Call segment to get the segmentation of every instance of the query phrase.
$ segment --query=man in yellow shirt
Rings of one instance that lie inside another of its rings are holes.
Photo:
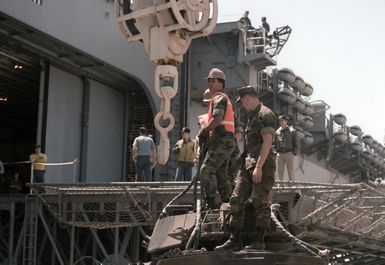
[[[190,134],[190,128],[184,127],[181,132],[183,138],[177,142],[172,150],[174,153],[178,154],[178,165],[177,167],[175,181],[191,181],[192,177],[192,169],[194,165],[194,161],[196,157],[196,152],[195,148],[196,148],[194,140],[191,139]]]
[[[47,160],[47,155],[43,153],[41,153],[41,146],[36,144],[35,149],[35,153],[34,153],[30,155],[30,160],[33,166],[33,182],[36,183],[44,183],[45,167],[45,165],[40,163],[47,163],[48,159]]]

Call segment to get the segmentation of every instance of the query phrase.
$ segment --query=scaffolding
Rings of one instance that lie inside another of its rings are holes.
[[[99,229],[107,229],[121,227],[129,227],[150,226],[154,225],[160,212],[167,203],[186,186],[186,182],[120,182],[118,183],[87,183],[65,184],[35,184],[31,185],[32,189],[38,192],[44,189],[45,193],[38,193],[38,195],[50,211],[60,222],[79,227],[83,227]],[[191,190],[183,198],[182,202],[191,203],[193,194]]]
[[[90,264],[85,261],[86,257],[102,262],[132,262],[145,261],[151,259],[145,249],[149,236],[162,209],[172,198],[186,187],[187,182],[164,182],[132,183],[88,183],[66,184],[32,184],[33,195],[1,196],[0,200],[2,228],[0,232],[0,258],[8,264]],[[383,244],[385,237],[385,193],[368,184],[336,184],[293,182],[279,182],[274,189],[273,201],[280,204],[280,217],[286,224],[292,224],[289,230],[297,237],[320,248],[331,250],[330,264],[355,264],[366,261],[370,264],[385,264],[385,248]],[[205,219],[202,230],[212,236],[221,225],[217,223],[225,218],[218,213],[204,213]],[[195,194],[191,191],[176,202],[181,205],[191,205]]]
[[[385,193],[375,187],[365,183],[351,184],[342,184],[308,183],[294,182],[296,183],[283,183],[287,187],[281,188],[277,188],[275,192],[279,194],[292,191],[297,194],[295,203],[291,211],[290,222],[298,226],[297,236],[305,241],[321,247],[330,249],[332,251],[330,264],[356,264],[360,263],[369,264],[385,264],[385,248],[383,243],[385,238]]]

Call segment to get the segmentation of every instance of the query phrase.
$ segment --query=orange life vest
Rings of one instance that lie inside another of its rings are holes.
[[[227,100],[227,105],[226,109],[225,114],[221,123],[221,125],[223,125],[226,131],[226,132],[233,133],[235,132],[234,117],[234,113],[233,108],[231,102],[229,98],[226,94],[218,92],[213,94],[212,99],[209,104],[208,119],[208,121],[211,121],[212,117],[212,113],[213,103],[214,98],[218,96],[224,96]]]

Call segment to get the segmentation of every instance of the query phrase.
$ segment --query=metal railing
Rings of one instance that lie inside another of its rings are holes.
[[[72,161],[66,162],[46,163],[36,163],[32,161],[23,161],[11,162],[7,162],[3,163],[4,166],[11,165],[21,165],[30,164],[30,179],[29,183],[33,185],[34,183],[34,173],[35,165],[39,165],[51,167],[52,166],[56,167],[59,166],[68,166],[72,165],[73,166],[72,175],[72,183],[76,183],[76,181],[77,169],[80,162],[80,160],[76,158]],[[32,194],[33,190],[31,189],[30,193]]]
[[[33,184],[33,173],[35,166],[35,165],[52,166],[64,166],[73,165],[72,178],[72,183],[75,183],[76,181],[77,168],[80,161],[81,160],[75,159],[72,161],[67,162],[49,163],[40,163],[30,162],[31,164],[31,175],[30,184]]]
[[[243,36],[244,48],[244,55],[252,54],[261,53],[267,54],[272,57],[278,55],[288,40],[290,36],[291,32],[291,28],[288,26],[284,26],[282,27],[276,28],[272,34],[269,34],[264,28],[250,29],[240,28]]]
[[[260,29],[253,29],[243,30],[243,36],[245,45],[244,46],[244,53],[245,55],[253,53],[266,53],[267,36],[268,32],[263,28],[258,28]]]

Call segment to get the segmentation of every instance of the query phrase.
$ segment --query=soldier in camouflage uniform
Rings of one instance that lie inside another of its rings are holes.
[[[236,141],[235,147],[230,157],[227,171],[226,172],[226,179],[230,180],[231,187],[232,188],[227,191],[223,191],[230,195],[231,196],[232,191],[235,186],[235,180],[241,165],[239,162],[240,149],[239,148],[237,142],[241,140],[242,136],[243,128],[243,124],[237,116],[238,115],[234,115],[235,132],[234,135]],[[204,97],[203,102],[206,103],[211,101],[211,93],[209,89],[206,89],[204,93]],[[226,186],[225,188],[231,188]]]
[[[237,142],[233,151],[230,156],[229,163],[227,173],[227,180],[228,178],[233,189],[235,186],[235,182],[240,166],[238,162],[238,159],[240,154],[240,150],[237,144]],[[239,139],[235,138],[236,142],[239,141]],[[229,193],[232,193],[232,189],[231,192]]]
[[[234,150],[231,156],[229,163],[228,172],[227,170],[228,177],[229,178],[233,189],[235,186],[235,181],[242,163],[242,159],[240,156],[240,151],[239,147],[237,143],[242,139],[242,135],[244,131],[243,127],[244,128],[246,124],[247,120],[245,122],[246,113],[243,109],[239,109],[239,112],[236,113],[234,117],[235,123],[235,134],[234,134],[236,141],[236,145]],[[243,156],[243,152],[241,155]]]
[[[242,249],[242,244],[240,234],[244,224],[245,212],[245,203],[250,198],[256,212],[256,218],[255,222],[257,230],[255,240],[245,249],[264,249],[264,238],[267,230],[270,226],[270,208],[269,195],[274,184],[275,162],[272,151],[272,144],[276,119],[273,112],[259,101],[257,90],[253,87],[247,86],[238,89],[239,95],[238,101],[242,102],[242,107],[248,112],[248,120],[245,129],[245,160],[241,169],[241,173],[236,182],[236,186],[230,199],[231,218],[230,222],[231,236],[224,244],[215,248],[215,250],[238,250]]]
[[[209,102],[208,125],[201,130],[199,139],[206,138],[206,154],[200,170],[201,184],[207,204],[208,208],[214,209],[219,208],[222,202],[228,202],[231,195],[231,185],[226,173],[230,157],[235,147],[234,128],[234,120],[232,106],[230,101],[226,94],[223,93],[225,82],[225,76],[223,72],[216,68],[212,68],[207,78],[210,91],[212,95],[211,101]]]

